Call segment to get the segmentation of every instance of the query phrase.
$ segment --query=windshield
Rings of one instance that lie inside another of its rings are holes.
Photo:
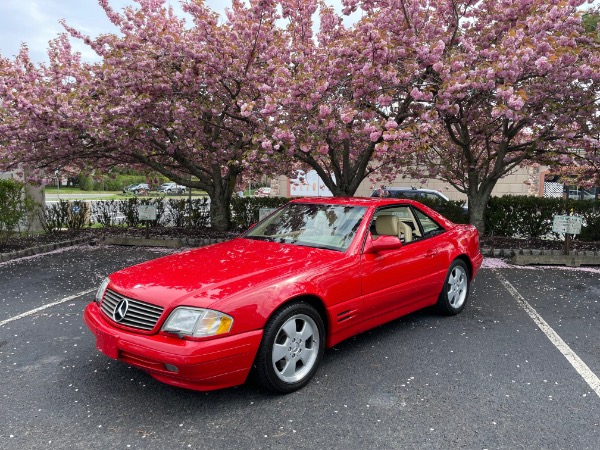
[[[260,223],[243,235],[244,238],[263,240],[274,242],[344,251],[348,248],[353,239],[366,211],[366,207],[318,204],[290,203]]]

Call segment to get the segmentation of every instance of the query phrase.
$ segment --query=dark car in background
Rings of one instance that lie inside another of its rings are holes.
[[[408,199],[422,202],[456,223],[468,223],[468,218],[469,212],[467,202],[457,201],[453,201],[439,191],[431,189],[411,187],[390,187],[382,186],[381,188],[373,190],[371,197]]]
[[[403,198],[415,200],[419,201],[424,199],[446,201],[450,199],[438,191],[429,189],[410,187],[382,187],[382,188],[374,190],[371,196],[376,197]]]

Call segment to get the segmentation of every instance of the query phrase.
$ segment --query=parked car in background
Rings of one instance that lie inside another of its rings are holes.
[[[150,190],[150,186],[146,183],[138,183],[136,184],[132,184],[128,186],[123,189],[123,193],[132,193],[136,195],[138,195],[144,193],[148,193]]]
[[[416,200],[425,199],[449,201],[449,198],[438,191],[430,189],[417,188],[413,187],[387,187],[383,186],[379,189],[375,189],[371,196],[376,197],[406,198]]]
[[[412,187],[387,187],[383,186],[380,188],[374,190],[371,196],[376,197],[403,198],[411,199],[419,201],[425,201],[430,200],[442,202],[443,205],[446,202],[450,202],[449,198],[437,190]],[[468,214],[468,205],[466,201],[461,205],[464,214]]]
[[[255,192],[255,196],[258,197],[266,197],[270,196],[271,192],[272,189],[269,187],[260,187],[262,188],[258,188]]]
[[[157,189],[158,193],[171,194],[183,194],[185,193],[187,188],[174,182],[168,182],[160,185]]]
[[[582,188],[574,187],[569,187],[568,192],[568,196],[570,199],[585,200],[596,200],[600,191],[600,188],[594,187],[586,189]]]
[[[429,208],[412,200],[388,198],[304,198],[288,203],[233,240],[164,257],[115,272],[103,281],[94,300],[85,308],[84,321],[95,336],[97,348],[105,355],[146,371],[157,380],[180,387],[198,390],[212,390],[243,384],[252,370],[258,383],[268,390],[280,393],[292,392],[307,384],[319,367],[325,349],[357,334],[425,307],[434,306],[444,315],[458,315],[466,305],[471,283],[482,265],[478,233],[474,226],[455,224]]]

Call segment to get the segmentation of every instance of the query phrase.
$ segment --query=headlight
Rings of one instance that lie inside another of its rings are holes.
[[[95,300],[98,303],[100,303],[104,295],[110,280],[107,276],[102,282],[96,293]]]
[[[233,318],[226,314],[214,310],[185,307],[178,307],[169,316],[162,328],[162,331],[194,337],[202,337],[213,336],[229,332],[233,323]]]

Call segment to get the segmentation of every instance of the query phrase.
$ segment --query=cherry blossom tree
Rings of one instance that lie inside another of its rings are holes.
[[[288,0],[282,2],[283,18],[288,20],[286,31],[289,50],[287,62],[278,69],[275,79],[275,91],[263,112],[272,116],[272,133],[263,137],[261,145],[266,154],[283,154],[297,163],[291,169],[314,169],[334,196],[353,195],[363,180],[370,175],[391,178],[404,163],[405,155],[410,152],[415,122],[414,99],[422,96],[420,89],[425,90],[428,83],[428,62],[419,55],[417,43],[424,43],[432,30],[422,30],[419,20],[427,14],[425,6],[417,3],[410,5],[410,11],[369,11],[356,23],[346,26],[341,15],[332,8],[313,0]],[[317,27],[313,21],[318,18],[318,31],[314,34]]]
[[[595,186],[600,186],[600,98],[596,97],[596,104],[595,111],[582,123],[583,135],[583,139],[579,144],[574,155],[570,155],[560,154],[555,157],[550,159],[549,163],[555,173],[560,174],[563,182],[570,184],[588,187]],[[593,41],[597,44],[600,43],[600,32],[598,27],[600,16],[598,9],[593,10],[588,10],[582,17],[583,26],[591,41]]]
[[[353,195],[362,180],[371,175],[389,179],[402,170],[420,178],[435,177],[446,181],[468,196],[472,222],[483,232],[485,206],[497,181],[526,161],[572,161],[578,154],[593,158],[593,119],[597,117],[599,62],[598,39],[585,34],[577,8],[583,0],[436,0],[343,0],[347,14],[361,7],[364,16],[352,25],[344,25],[343,17],[319,0],[235,0],[222,20],[200,0],[189,0],[183,7],[193,19],[190,25],[164,6],[164,0],[137,0],[139,6],[115,12],[106,0],[98,1],[119,33],[91,38],[64,24],[70,36],[84,41],[99,55],[100,63],[84,63],[72,52],[67,36],[60,36],[50,44],[48,64],[33,65],[25,47],[14,60],[0,59],[0,132],[3,138],[0,165],[24,163],[41,169],[67,165],[90,165],[101,169],[116,165],[148,167],[181,184],[206,190],[211,198],[212,226],[225,230],[229,225],[229,200],[243,171],[272,172],[278,167],[314,169],[334,195]]]
[[[13,65],[20,76],[12,82],[9,76],[3,78],[8,87],[1,93],[10,97],[18,117],[10,128],[13,143],[8,151],[11,159],[42,167],[79,161],[99,167],[118,165],[148,167],[181,184],[205,190],[210,197],[212,227],[226,230],[230,224],[229,203],[239,176],[250,164],[255,137],[261,127],[261,117],[258,113],[271,87],[266,83],[278,59],[277,11],[274,1],[234,1],[223,21],[200,0],[192,0],[183,5],[194,20],[190,27],[160,0],[137,0],[139,8],[127,7],[119,14],[110,7],[108,0],[99,0],[110,21],[119,29],[120,35],[108,34],[93,39],[64,24],[71,36],[81,39],[99,55],[101,63],[83,65],[71,51],[66,36],[56,40],[50,48],[50,64],[32,68],[25,48]]]
[[[29,59],[28,48],[24,45],[14,60],[0,58],[0,135],[2,139],[0,146],[0,167],[7,169],[15,169],[22,165],[27,166],[30,180],[34,180],[46,172],[53,172],[61,166],[77,164],[81,160],[80,152],[86,149],[76,134],[84,132],[82,125],[87,117],[80,101],[81,97],[74,92],[74,86],[85,84],[84,77],[90,75],[80,70],[82,66],[78,55],[72,55],[67,37],[63,35],[50,42],[48,53],[50,61],[48,65],[36,65]]]
[[[484,232],[484,212],[491,193],[498,180],[528,161],[543,161],[558,155],[572,155],[581,147],[588,132],[585,125],[597,110],[600,53],[596,43],[586,35],[581,24],[581,14],[577,9],[584,1],[513,0],[443,1],[429,4],[431,13],[429,20],[439,23],[435,44],[424,47],[419,51],[430,55],[431,83],[421,90],[422,96],[418,136],[410,171],[413,176],[438,178],[447,182],[468,196],[471,222]],[[359,5],[369,11],[404,7],[409,1],[351,1],[347,2],[351,8]],[[437,46],[443,50],[437,53],[431,52]]]

